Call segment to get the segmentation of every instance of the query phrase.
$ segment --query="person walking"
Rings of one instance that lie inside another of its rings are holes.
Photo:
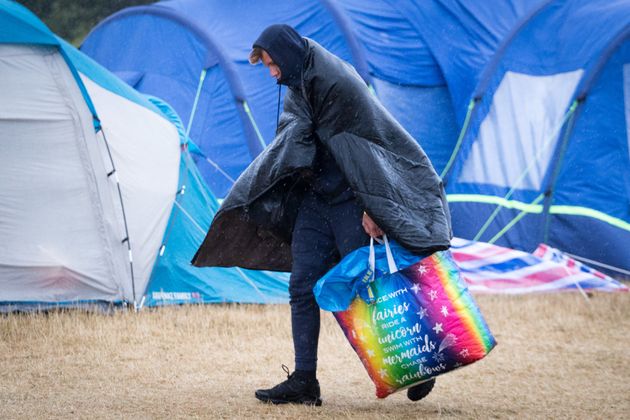
[[[353,67],[310,39],[300,36],[291,26],[278,24],[267,27],[254,43],[249,58],[251,64],[263,63],[277,83],[288,87],[275,139],[250,165],[238,179],[218,211],[202,244],[192,261],[195,266],[236,266],[253,269],[291,272],[289,287],[295,367],[293,374],[283,365],[289,378],[272,388],[256,390],[255,397],[264,402],[322,405],[321,394],[316,374],[320,311],[313,294],[314,283],[347,254],[369,243],[369,236],[378,237],[385,233],[410,251],[422,255],[449,248],[452,235],[449,212],[442,183],[423,150],[378,101]],[[418,400],[431,392],[433,380],[408,389],[408,398]]]

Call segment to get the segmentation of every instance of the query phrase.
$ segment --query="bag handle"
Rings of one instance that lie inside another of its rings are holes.
[[[383,235],[385,246],[389,270],[391,274],[398,272],[398,268],[393,257],[393,254],[389,245],[388,238],[387,240],[387,235]]]
[[[398,271],[387,237],[387,235],[383,235],[383,242],[385,246],[387,260],[388,264],[389,272],[392,274]],[[369,260],[369,267],[372,271],[372,280],[374,279],[375,265],[375,257],[374,242],[375,238],[371,237],[370,239]],[[376,241],[381,242],[378,238]]]

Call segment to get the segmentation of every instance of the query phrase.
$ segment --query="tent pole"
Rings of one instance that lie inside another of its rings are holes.
[[[196,168],[195,164],[190,155],[188,147],[186,150],[182,151],[183,155],[183,161],[185,165],[186,169],[186,174],[189,179],[191,178],[195,180],[199,184],[203,186],[199,191],[201,192],[204,198],[207,202],[211,202],[212,200],[208,194],[206,190],[206,185],[205,181],[201,178],[196,170],[192,170],[189,168]]]
[[[207,73],[207,69],[203,69],[201,73],[189,119],[189,121],[186,130],[184,142],[189,140],[189,135],[197,108],[203,85]],[[182,181],[181,186],[175,196],[174,202],[179,208],[183,210],[183,208],[179,203],[177,199],[185,194],[186,186],[188,183],[188,169],[185,169],[184,174],[184,180]],[[166,234],[159,251],[159,255],[163,256],[170,235],[172,223],[169,223]],[[188,153],[186,142],[182,147],[181,153],[183,154]],[[185,157],[181,160],[187,164]]]
[[[185,141],[188,141],[193,121],[195,116],[203,86],[207,74],[207,70],[205,67],[201,72],[197,88],[185,134],[186,136]],[[184,209],[178,201],[178,197],[184,195],[188,178],[188,169],[185,170],[186,180],[182,184],[181,188],[178,191],[175,198],[174,203],[193,223],[197,228],[203,231],[200,227],[188,213]],[[233,178],[228,175],[222,168],[208,157],[204,155],[205,160],[209,163],[220,173],[229,180],[232,184],[235,182]],[[170,225],[169,225],[165,239],[160,248],[159,254],[161,257],[164,253],[170,233]],[[181,152],[184,153],[188,153],[187,148]],[[184,162],[188,164],[186,158],[184,158]]]
[[[582,261],[586,263],[596,265],[606,269],[620,273],[625,275],[630,276],[630,271],[617,267],[606,264],[593,260],[580,256],[568,253],[565,252],[565,254],[574,259]]]
[[[544,224],[543,231],[543,243],[548,243],[549,239],[549,230],[551,219],[550,214],[550,210],[555,190],[555,185],[559,175],[568,144],[569,138],[572,131],[576,113],[573,113],[567,123],[564,134],[562,144],[561,142],[557,160],[550,180],[548,189],[549,193],[543,209]],[[584,100],[582,99],[578,101],[578,105]]]
[[[201,73],[200,78],[197,89],[190,115],[188,124],[186,130],[186,138],[188,138],[196,111],[198,103],[202,89],[203,83],[206,77],[207,69],[204,68]]]
[[[244,99],[242,102],[245,111],[256,133],[258,139],[261,145],[263,150],[265,149],[267,145],[264,140],[260,131],[254,119],[248,104]]]
[[[487,243],[493,244],[508,231],[519,221],[527,214],[525,210],[523,210],[515,217],[500,231],[491,239]],[[545,194],[541,193],[536,199],[528,205],[536,205],[544,198]]]
[[[197,229],[201,234],[205,236],[206,232],[194,219],[183,207],[179,202],[175,201],[174,203],[177,207],[191,222]]]
[[[241,276],[261,297],[265,303],[267,302],[267,298],[266,297],[260,290],[243,271],[240,267],[234,267]]]
[[[580,286],[578,281],[574,281],[574,283],[586,302],[590,305],[592,305],[588,296],[585,292],[583,288]],[[563,265],[563,268],[568,276],[570,276],[570,272],[569,271],[565,265]]]
[[[463,125],[452,153],[445,167],[442,171],[440,176],[443,180],[450,169],[458,153],[462,143],[465,133],[466,135],[471,118],[472,112],[476,105],[479,99],[477,98],[472,98],[468,106],[467,113]]]
[[[564,116],[557,128],[556,128],[545,142],[534,158],[515,182],[504,198],[504,200],[508,200],[513,194],[537,161],[542,157],[542,153],[551,145],[552,141],[557,135],[568,119],[575,111],[577,107],[578,101],[574,100],[566,114]],[[481,236],[483,235],[492,222],[496,217],[502,208],[502,206],[498,205],[472,240],[479,241]]]
[[[226,172],[215,162],[208,157],[204,156],[207,163],[211,165],[221,174],[233,184],[235,183],[235,180]]]

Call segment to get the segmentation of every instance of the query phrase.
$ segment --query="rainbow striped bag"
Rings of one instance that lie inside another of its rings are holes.
[[[352,291],[354,298],[346,310],[333,313],[376,386],[376,397],[383,398],[395,392],[423,382],[431,378],[477,361],[486,356],[496,344],[495,340],[467,288],[449,251],[441,251],[422,259],[400,270],[396,266],[396,261],[409,261],[411,254],[399,246],[392,246],[396,251],[410,254],[395,259],[385,238],[385,249],[389,273],[380,273],[375,260],[374,244],[370,245],[368,270],[363,269],[363,276],[353,281]],[[331,287],[340,278],[338,274],[351,254],[319,281],[314,291],[318,300],[327,293],[326,281],[331,280]],[[366,254],[364,248],[356,251]]]

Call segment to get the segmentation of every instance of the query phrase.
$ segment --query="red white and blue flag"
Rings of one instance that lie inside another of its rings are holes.
[[[471,291],[483,293],[518,294],[574,290],[578,289],[609,292],[620,291],[629,291],[628,287],[608,276],[570,257],[558,250],[542,244],[532,253],[525,252],[481,242],[476,242],[453,237],[451,251]]]

